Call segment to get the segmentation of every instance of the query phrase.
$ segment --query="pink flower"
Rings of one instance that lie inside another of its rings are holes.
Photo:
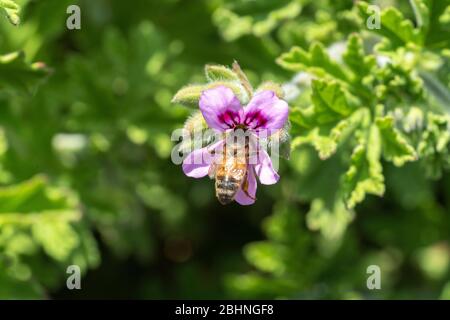
[[[266,151],[260,146],[258,137],[268,132],[273,133],[284,127],[288,117],[288,106],[286,102],[278,98],[273,91],[263,91],[256,94],[246,106],[242,107],[238,99],[230,88],[224,86],[220,86],[207,90],[202,93],[199,103],[200,109],[205,120],[209,127],[227,135],[236,131],[240,130],[250,135],[250,145],[255,145],[256,152],[250,161],[246,162],[246,174],[241,185],[233,196],[235,201],[242,205],[254,204],[257,186],[256,175],[261,183],[267,185],[274,184],[279,180],[279,176],[273,167],[271,159]],[[212,173],[213,166],[217,164],[217,159],[214,155],[220,154],[226,140],[223,139],[209,146],[195,150],[188,155],[183,162],[183,171],[188,177],[200,178]]]

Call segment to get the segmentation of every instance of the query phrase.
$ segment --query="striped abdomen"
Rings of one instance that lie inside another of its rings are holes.
[[[217,176],[215,185],[216,189],[216,195],[220,203],[224,205],[232,202],[234,199],[237,192],[241,186],[242,181],[239,181],[229,176],[220,176],[222,177]]]

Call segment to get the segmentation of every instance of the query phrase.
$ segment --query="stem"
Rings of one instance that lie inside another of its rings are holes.
[[[233,65],[232,66],[233,71],[236,73],[242,85],[246,91],[249,97],[250,100],[253,95],[253,89],[247,77],[240,67],[237,61],[234,61]]]
[[[424,80],[425,85],[429,91],[436,99],[440,101],[446,111],[450,114],[450,92],[447,87],[446,87],[438,80],[434,76],[429,73],[425,71],[420,71],[419,73],[420,77]]]
[[[409,0],[409,1],[414,13],[418,29],[419,27],[420,29],[423,25],[423,22],[422,17],[415,1],[416,0]]]

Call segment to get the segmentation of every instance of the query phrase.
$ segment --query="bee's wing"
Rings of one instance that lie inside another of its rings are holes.
[[[223,155],[224,149],[224,141],[222,140],[214,144],[208,148],[208,151],[214,158],[212,162],[208,171],[208,176],[212,179],[214,179],[216,175],[216,171],[223,161],[224,153]]]
[[[267,150],[270,150],[272,154],[274,152],[276,156],[280,156],[288,160],[289,160],[290,156],[291,146],[291,138],[289,132],[290,127],[290,123],[287,121],[286,125],[275,133],[268,137],[260,140],[261,144],[266,146]],[[279,145],[275,148],[273,148],[275,143]]]
[[[212,164],[211,165],[209,169],[208,174],[208,176],[211,178],[209,179],[214,179],[215,177],[216,171],[216,167],[217,167],[215,163],[214,163]]]

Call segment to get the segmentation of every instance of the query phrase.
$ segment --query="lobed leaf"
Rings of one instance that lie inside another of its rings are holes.
[[[370,75],[373,68],[376,64],[376,58],[372,55],[366,55],[363,45],[363,41],[361,37],[357,34],[353,34],[349,37],[346,50],[343,55],[343,60],[347,66],[351,69],[355,76],[360,79],[365,76]]]
[[[391,161],[397,166],[402,166],[404,163],[417,160],[417,155],[414,149],[408,142],[394,126],[394,118],[391,116],[387,116],[383,117],[378,117],[375,122],[380,132],[382,144],[384,158],[389,161]]]
[[[343,135],[344,131],[351,129],[352,123],[349,119],[345,119],[338,122],[336,126],[330,129],[326,128],[322,128],[316,127],[307,132],[306,134],[295,137],[292,142],[292,150],[304,144],[309,144],[313,146],[318,153],[320,159],[324,160],[328,158],[333,155],[336,151],[338,145]]]
[[[349,103],[346,96],[346,93],[338,83],[334,81],[313,80],[312,85],[312,101],[314,105],[314,112],[317,116],[317,123],[326,123],[330,121],[334,121],[335,119],[349,116],[354,109]]]
[[[81,218],[81,213],[78,201],[75,195],[64,189],[51,187],[46,179],[42,176],[37,176],[29,180],[12,186],[0,188],[0,234],[9,230],[14,230],[14,233],[22,237],[32,239],[33,243],[41,246],[47,255],[58,262],[68,261],[81,244],[85,242],[74,229],[75,225]],[[14,237],[0,244],[0,248],[11,253],[19,260],[21,256],[27,253],[24,249],[24,241],[18,244]],[[94,241],[90,246],[89,251],[84,254],[80,258],[96,262],[90,258],[98,254]]]
[[[366,194],[372,194],[382,196],[385,190],[384,179],[382,172],[382,167],[380,162],[381,150],[381,138],[378,128],[374,125],[372,125],[369,130],[367,139],[362,139],[352,153],[350,167],[343,177],[343,187],[345,202],[349,208],[353,208],[356,204],[360,202],[365,198]]]
[[[332,76],[338,79],[346,81],[348,80],[347,74],[338,63],[332,60],[321,43],[315,43],[309,48],[308,52],[299,47],[294,47],[288,52],[283,54],[276,60],[279,65],[288,70],[297,72],[301,71],[305,71],[320,77],[327,76]]]
[[[423,164],[425,167],[427,175],[433,178],[437,178],[441,177],[443,169],[450,168],[450,116],[446,115],[441,115],[430,113],[427,116],[427,120],[426,127],[422,133],[421,140],[417,147],[419,156],[423,160]]]
[[[1,9],[5,12],[7,17],[12,24],[17,26],[20,22],[19,11],[20,13],[20,7],[15,1],[11,0],[0,0],[0,9]]]
[[[336,81],[330,80],[314,80],[312,83],[312,99],[313,105],[306,109],[295,109],[291,114],[292,121],[298,126],[304,129],[297,129],[299,135],[293,139],[292,148],[307,143],[313,145],[318,152],[321,159],[326,159],[335,153],[338,144],[345,132],[354,128],[364,111],[355,112],[354,108],[349,102],[347,97],[349,95]]]
[[[275,4],[275,8],[271,7],[269,10],[264,9],[261,11],[254,14],[255,10],[248,10],[244,13],[240,13],[235,6],[225,7],[220,7],[216,9],[213,15],[213,21],[218,28],[223,38],[227,41],[234,41],[246,35],[253,35],[259,37],[266,35],[270,33],[285,21],[291,20],[295,18],[301,13],[302,5],[299,1],[280,1],[278,0]],[[280,6],[280,2],[283,4]]]
[[[370,29],[374,32],[388,39],[394,48],[400,47],[410,43],[420,44],[420,37],[419,30],[415,29],[411,21],[405,18],[401,12],[394,7],[388,7],[381,11],[380,20],[380,27],[378,28]],[[357,5],[361,16],[366,22],[371,16],[370,5],[366,2],[360,1]]]

